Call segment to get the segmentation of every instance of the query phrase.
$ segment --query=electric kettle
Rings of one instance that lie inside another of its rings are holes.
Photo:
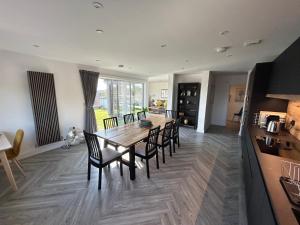
[[[278,121],[272,120],[274,121],[270,121],[268,124],[267,128],[267,132],[275,134],[278,134],[280,130],[280,122]]]

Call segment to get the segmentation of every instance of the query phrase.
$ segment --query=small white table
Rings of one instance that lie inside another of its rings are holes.
[[[12,148],[12,146],[6,137],[3,133],[0,133],[0,156],[1,162],[3,166],[10,183],[14,191],[18,190],[17,189],[17,186],[13,175],[11,169],[9,162],[6,155],[5,150]]]

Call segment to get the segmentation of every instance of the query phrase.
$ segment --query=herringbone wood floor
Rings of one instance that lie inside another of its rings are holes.
[[[239,202],[240,194],[240,148],[238,137],[222,128],[212,128],[208,134],[200,134],[190,129],[182,129],[181,131],[181,146],[171,159],[168,155],[164,165],[160,159],[160,169],[156,170],[154,158],[150,169],[151,179],[147,179],[144,164],[138,160],[137,178],[134,182],[130,180],[128,168],[124,166],[124,176],[120,177],[119,170],[116,165],[104,170],[102,190],[97,191],[97,183],[98,175],[97,170],[93,168],[91,181],[87,182],[86,174],[87,168],[87,150],[85,145],[76,146],[68,150],[59,149],[22,160],[27,175],[26,179],[13,167],[19,189],[16,193],[10,189],[2,168],[0,171],[0,225],[24,224],[31,225],[93,224],[148,225],[171,224],[194,225],[232,225],[239,224],[241,209]]]

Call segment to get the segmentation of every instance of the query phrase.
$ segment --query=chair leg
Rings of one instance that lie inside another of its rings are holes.
[[[172,140],[173,144],[173,151],[175,154],[175,141],[176,143],[175,139]],[[170,151],[170,156],[172,156],[172,151]]]
[[[120,161],[120,175],[123,176],[123,167],[122,158]]]
[[[99,172],[98,185],[98,190],[101,190],[102,176],[102,167],[99,168]]]
[[[165,163],[165,155],[164,146],[162,146],[162,153],[163,163]]]
[[[147,158],[146,160],[146,165],[147,173],[147,177],[150,178],[149,164],[149,160]]]
[[[17,167],[20,171],[24,177],[26,176],[24,170],[23,170],[21,165],[18,161],[17,159],[14,159],[12,160]]]
[[[90,180],[91,166],[90,162],[88,162],[88,168],[87,179]]]
[[[156,164],[158,170],[159,168],[159,164],[158,151],[156,153]]]

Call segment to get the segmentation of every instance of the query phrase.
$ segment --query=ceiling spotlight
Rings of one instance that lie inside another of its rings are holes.
[[[167,44],[163,44],[159,47],[163,48],[167,47]]]
[[[93,6],[98,9],[99,8],[104,8],[103,4],[102,4],[99,2],[95,1],[94,3],[93,1]]]
[[[224,30],[224,31],[219,32],[219,35],[225,35],[229,33],[229,31],[228,30]]]
[[[117,66],[120,68],[123,68],[125,66],[121,64]]]
[[[260,44],[262,43],[262,39],[258,39],[256,40],[249,40],[244,42],[243,45],[245,47],[247,47]]]
[[[227,51],[230,47],[231,46],[222,46],[224,47],[219,47],[215,48],[215,51],[218,53],[223,53]]]
[[[102,34],[104,31],[100,29],[97,29],[96,31],[97,33]]]
[[[37,48],[41,47],[39,45],[35,44],[34,44],[32,46]]]

